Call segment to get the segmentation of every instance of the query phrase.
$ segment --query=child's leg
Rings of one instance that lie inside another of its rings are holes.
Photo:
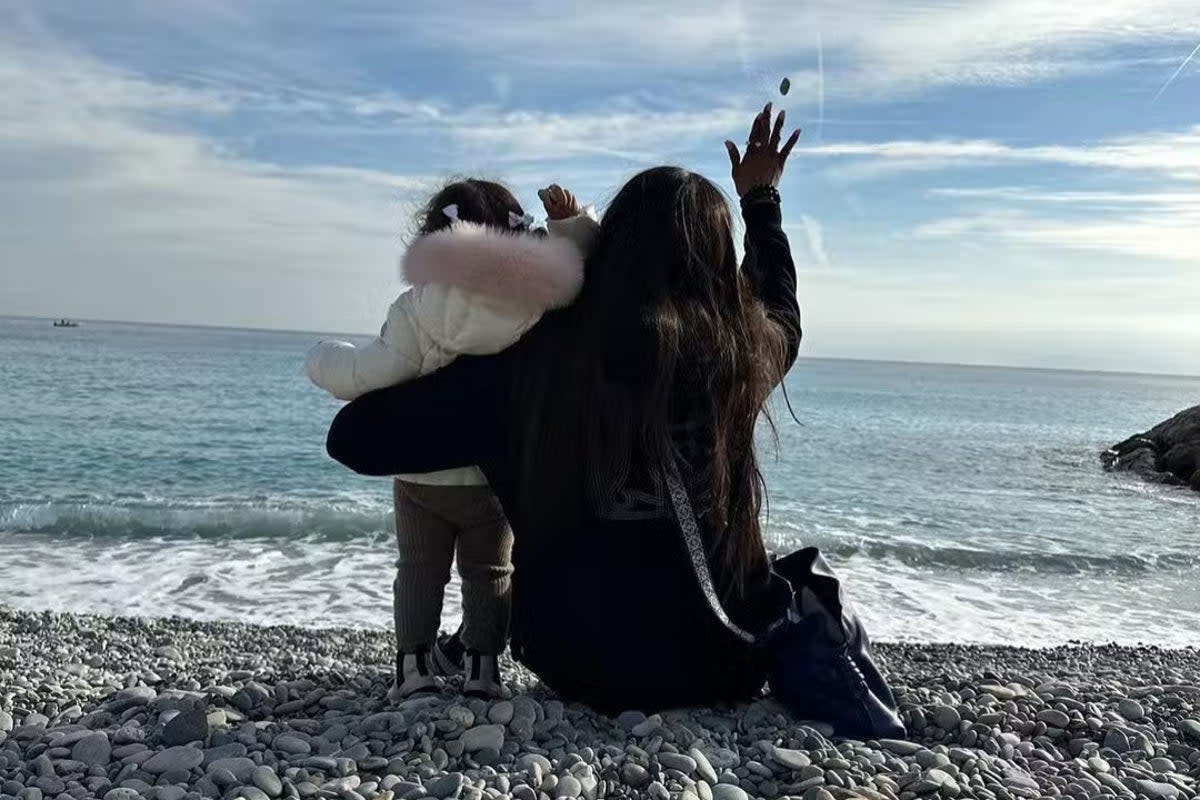
[[[437,635],[440,623],[445,585],[449,580],[457,532],[455,525],[425,503],[425,494],[432,488],[396,480],[394,484],[394,506],[399,557],[396,562],[396,574],[393,586],[395,630],[399,651],[410,652],[432,645]]]
[[[463,643],[469,651],[497,655],[504,651],[507,642],[511,602],[511,560],[513,536],[500,504],[488,487],[465,487],[463,500],[453,520],[458,524],[457,563],[463,583]]]

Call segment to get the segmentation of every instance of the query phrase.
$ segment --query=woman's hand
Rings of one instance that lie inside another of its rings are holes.
[[[801,132],[799,128],[795,130],[781,149],[780,142],[785,120],[785,111],[780,112],[773,126],[771,122],[772,103],[768,103],[753,122],[747,142],[745,156],[741,155],[736,145],[731,140],[725,142],[732,166],[732,176],[738,196],[742,197],[752,189],[762,186],[777,187],[783,173],[785,163]]]
[[[581,206],[573,194],[555,183],[538,191],[538,197],[542,200],[548,219],[553,220],[565,219],[576,216],[581,212]]]

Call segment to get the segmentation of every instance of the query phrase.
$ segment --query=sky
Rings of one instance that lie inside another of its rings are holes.
[[[536,188],[557,181],[599,207],[637,170],[666,162],[709,175],[732,195],[724,138],[743,143],[754,112],[771,99],[804,131],[779,188],[797,265],[808,355],[1199,374],[1200,370],[1200,52],[1200,18],[1194,0],[763,0],[395,3],[384,0],[327,3],[272,0],[0,0],[0,313],[361,333],[376,331],[400,286],[396,268],[416,205],[449,177],[471,175],[503,180],[537,213]]]

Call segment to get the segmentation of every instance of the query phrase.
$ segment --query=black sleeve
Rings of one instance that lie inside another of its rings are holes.
[[[797,356],[802,336],[801,317],[797,296],[797,279],[788,239],[783,229],[781,208],[777,201],[762,200],[743,205],[743,217],[746,225],[745,252],[742,269],[754,291],[766,308],[768,317],[779,326],[783,334],[786,354],[785,371],[790,368]]]
[[[504,443],[502,417],[508,390],[504,356],[462,357],[449,366],[416,380],[362,395],[342,408],[331,423],[325,447],[332,458],[360,474],[379,476],[427,472],[478,465],[486,470],[497,462]]]

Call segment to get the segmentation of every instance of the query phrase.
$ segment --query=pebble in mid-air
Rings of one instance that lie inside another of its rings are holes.
[[[790,89],[790,78],[784,77],[781,82],[779,89],[780,93],[785,96],[787,95]]]

